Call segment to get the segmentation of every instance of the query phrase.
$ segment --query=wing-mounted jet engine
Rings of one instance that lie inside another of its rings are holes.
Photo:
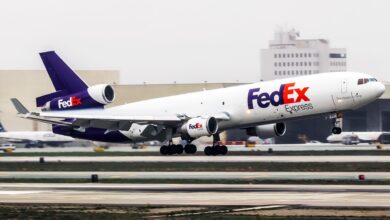
[[[285,123],[272,123],[274,124],[259,125],[259,126],[247,128],[246,131],[247,135],[252,136],[257,136],[262,139],[265,139],[274,137],[283,136],[284,135],[286,131],[286,127]]]

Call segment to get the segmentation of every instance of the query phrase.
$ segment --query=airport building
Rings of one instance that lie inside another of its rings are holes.
[[[338,72],[347,70],[347,56],[345,48],[331,48],[328,40],[322,39],[298,39],[300,33],[293,29],[292,30],[286,31],[281,30],[274,33],[274,39],[269,42],[269,48],[261,50],[261,80],[269,80],[290,77],[315,74],[323,72]]]

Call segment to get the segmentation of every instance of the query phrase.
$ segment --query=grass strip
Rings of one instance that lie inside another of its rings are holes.
[[[367,180],[363,181],[355,180],[271,180],[249,179],[236,180],[216,179],[123,179],[117,178],[119,179],[99,179],[98,183],[106,183],[129,184],[273,184],[277,185],[290,184],[313,185],[329,184],[336,185],[390,185],[390,180]],[[91,179],[87,178],[20,178],[0,178],[0,183],[91,183]]]

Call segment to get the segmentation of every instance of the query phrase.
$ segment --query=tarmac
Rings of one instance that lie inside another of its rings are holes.
[[[232,206],[292,205],[300,205],[324,207],[375,207],[390,208],[390,186],[386,185],[253,185],[195,184],[61,184],[15,183],[0,183],[0,203],[65,204],[113,204],[136,205],[178,205],[182,206],[191,205]]]

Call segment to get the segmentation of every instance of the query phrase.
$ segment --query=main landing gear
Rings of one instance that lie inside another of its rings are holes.
[[[334,120],[333,121],[334,127],[332,129],[332,133],[335,134],[341,134],[342,130],[341,126],[342,122],[342,114],[340,113],[336,113],[330,117]]]
[[[205,155],[209,156],[214,155],[212,156],[221,155],[226,155],[228,152],[228,150],[226,146],[224,145],[220,145],[218,144],[220,140],[219,134],[215,134],[214,136],[213,134],[213,146],[207,146],[204,150]]]
[[[195,154],[197,151],[197,147],[193,144],[188,144],[183,147],[184,146],[180,144],[176,145],[174,145],[171,140],[168,145],[165,145],[161,146],[160,150],[160,154],[163,155],[173,155],[177,154],[179,155],[183,153],[184,152],[187,154]]]

